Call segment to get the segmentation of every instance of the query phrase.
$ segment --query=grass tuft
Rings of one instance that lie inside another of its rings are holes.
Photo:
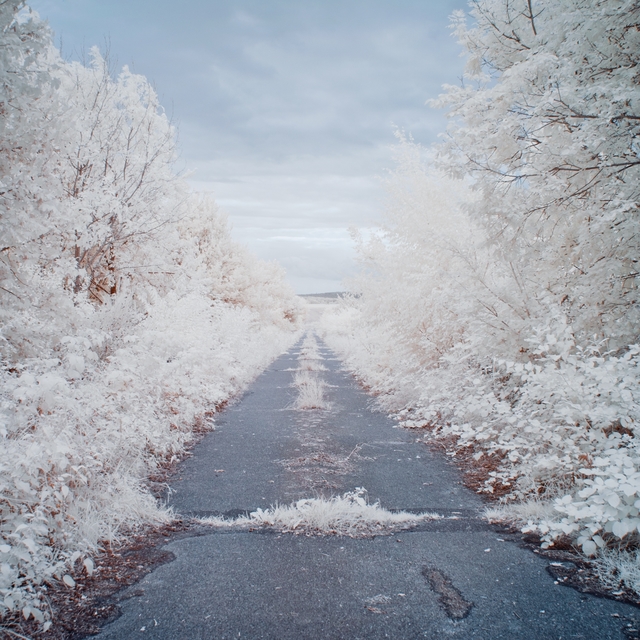
[[[599,553],[594,562],[595,571],[602,582],[607,588],[614,590],[623,588],[627,588],[636,593],[640,593],[640,550],[630,551],[610,549],[600,549]]]
[[[329,404],[324,397],[324,391],[326,387],[326,383],[315,375],[308,371],[298,371],[294,376],[293,384],[298,390],[298,396],[293,405],[295,409],[309,410],[310,409],[325,409],[329,408]]]
[[[301,499],[290,505],[275,505],[265,510],[259,509],[249,514],[235,519],[211,518],[202,519],[201,523],[224,528],[249,527],[271,528],[281,532],[306,535],[333,535],[353,537],[367,537],[409,528],[426,521],[439,519],[443,517],[433,513],[413,514],[406,512],[391,512],[381,507],[379,503],[369,504],[366,498],[366,491],[358,487],[355,491],[328,498]]]

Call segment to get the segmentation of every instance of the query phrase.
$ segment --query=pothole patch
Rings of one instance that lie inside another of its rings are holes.
[[[422,573],[432,590],[439,595],[438,601],[440,605],[444,610],[448,617],[454,620],[460,620],[468,616],[474,605],[463,597],[459,590],[454,587],[450,579],[440,570],[433,567],[426,566],[422,569]]]

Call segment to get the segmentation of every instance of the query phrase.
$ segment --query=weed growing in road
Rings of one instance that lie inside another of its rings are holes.
[[[322,358],[319,351],[317,342],[313,334],[308,334],[302,344],[299,356],[299,369],[294,376],[293,384],[298,390],[298,396],[293,406],[294,409],[308,410],[313,409],[328,409],[329,405],[323,396],[326,385],[317,372],[327,369],[321,363]]]
[[[299,370],[306,371],[323,371],[327,370],[325,366],[321,364],[323,357],[321,356],[317,342],[313,334],[307,334],[301,346],[298,359],[299,365]]]
[[[296,372],[293,385],[298,388],[298,396],[294,404],[294,408],[306,410],[311,409],[327,409],[329,405],[324,397],[325,382],[314,375],[307,371]]]
[[[404,511],[392,512],[381,507],[379,503],[369,504],[366,498],[366,490],[358,488],[354,491],[326,499],[322,498],[305,499],[299,500],[291,505],[277,505],[265,510],[259,509],[245,516],[229,520],[221,518],[202,518],[201,523],[219,527],[251,527],[272,528],[278,531],[311,536],[316,535],[336,535],[354,537],[367,537],[409,528],[426,521],[439,519],[443,516],[434,513],[412,514]]]
[[[315,372],[322,371],[326,371],[327,369],[323,364],[322,366],[320,359],[308,359],[307,358],[299,360],[299,366],[298,370],[303,371]]]

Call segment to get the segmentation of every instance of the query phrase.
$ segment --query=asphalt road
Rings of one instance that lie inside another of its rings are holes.
[[[479,518],[483,506],[479,497],[462,486],[458,472],[445,457],[428,450],[411,431],[397,429],[387,416],[370,410],[371,401],[325,347],[321,348],[330,409],[295,411],[292,377],[298,365],[298,346],[274,362],[241,399],[218,418],[216,428],[195,449],[172,483],[169,503],[183,516],[235,515],[304,498],[337,495],[364,486],[371,502],[379,501],[385,509],[438,512],[446,518],[420,524],[417,528],[368,538],[293,535],[270,530],[249,531],[194,529],[198,534],[168,543],[175,560],[158,568],[120,596],[121,617],[103,629],[99,639],[152,638],[178,640],[242,638],[297,639],[457,638],[468,639],[621,639],[633,637],[640,612],[632,606],[583,594],[555,582],[547,570],[549,561],[521,546],[519,536],[502,534]]]

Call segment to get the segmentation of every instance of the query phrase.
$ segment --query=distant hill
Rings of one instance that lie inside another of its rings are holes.
[[[310,297],[317,298],[337,298],[341,297],[347,293],[343,291],[341,292],[330,292],[324,293],[302,294],[297,294],[301,297],[305,297],[306,298]]]

